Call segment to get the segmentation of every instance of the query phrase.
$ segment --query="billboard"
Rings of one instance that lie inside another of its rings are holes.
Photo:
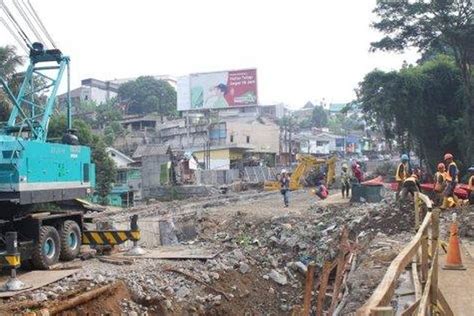
[[[178,111],[206,109],[218,109],[257,105],[258,103],[257,86],[256,69],[248,69],[244,70],[228,71],[205,73],[192,74],[178,79]]]

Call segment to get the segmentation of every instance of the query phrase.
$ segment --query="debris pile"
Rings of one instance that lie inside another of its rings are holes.
[[[98,257],[82,262],[84,268],[80,273],[25,295],[18,296],[14,301],[35,301],[43,305],[70,297],[74,293],[87,292],[99,286],[121,281],[126,285],[129,296],[119,299],[119,310],[131,314],[147,315],[162,314],[222,314],[269,313],[279,315],[286,315],[297,305],[302,305],[307,266],[311,262],[316,263],[316,276],[320,275],[324,263],[335,259],[341,246],[340,237],[343,227],[348,228],[350,241],[357,240],[357,244],[351,243],[352,251],[357,253],[357,266],[350,274],[346,284],[348,291],[344,313],[354,311],[368,298],[383,276],[387,267],[400,250],[412,238],[414,230],[414,216],[410,205],[400,207],[389,196],[379,204],[346,204],[322,206],[317,204],[291,213],[279,207],[281,201],[272,201],[275,212],[259,212],[252,200],[259,200],[258,195],[249,195],[247,201],[230,196],[222,199],[196,201],[191,208],[182,203],[158,203],[154,210],[152,205],[146,207],[140,217],[143,222],[155,220],[158,215],[173,221],[177,228],[182,227],[183,221],[192,226],[195,232],[193,240],[178,238],[183,247],[212,250],[216,256],[206,260],[186,260],[128,259],[129,263],[119,264],[113,260],[102,260],[109,257]],[[114,218],[123,218],[125,214],[115,213]],[[271,194],[263,194],[263,198],[272,198]],[[178,205],[173,211],[168,208]],[[182,232],[176,231],[178,237]]]

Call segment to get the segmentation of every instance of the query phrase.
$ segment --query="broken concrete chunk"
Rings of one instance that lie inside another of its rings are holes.
[[[239,265],[239,269],[242,274],[244,274],[250,271],[250,266],[244,262],[240,262]]]
[[[271,271],[268,275],[268,277],[272,279],[272,280],[278,284],[282,285],[286,285],[288,283],[287,278],[286,276],[282,274],[275,270],[271,270]]]

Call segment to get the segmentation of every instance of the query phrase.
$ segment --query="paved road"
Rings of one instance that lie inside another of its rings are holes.
[[[463,263],[468,270],[444,270],[441,268],[444,264],[446,260],[446,255],[440,251],[439,266],[439,286],[448,303],[456,316],[470,316],[474,315],[474,244],[463,243],[462,254]]]

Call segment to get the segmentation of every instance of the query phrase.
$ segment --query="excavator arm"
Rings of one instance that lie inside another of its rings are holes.
[[[290,190],[297,190],[303,188],[302,181],[310,171],[316,168],[326,167],[326,183],[329,187],[334,181],[335,177],[335,173],[336,157],[326,158],[317,158],[313,156],[309,155],[299,155],[297,158],[298,163],[295,169],[292,173],[290,179]],[[264,190],[271,191],[280,189],[280,185],[279,181],[266,181],[264,184]]]

